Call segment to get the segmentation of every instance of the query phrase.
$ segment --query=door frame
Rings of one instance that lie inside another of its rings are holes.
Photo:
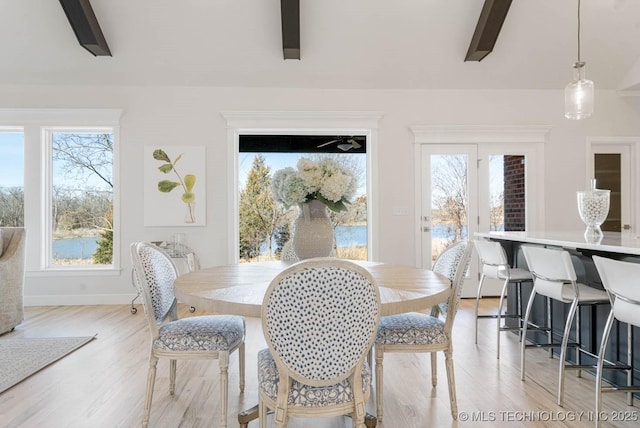
[[[628,179],[627,188],[628,200],[623,202],[622,212],[624,218],[626,208],[629,223],[631,227],[630,233],[638,236],[640,224],[640,186],[636,185],[640,177],[640,171],[637,170],[636,166],[640,165],[640,139],[637,137],[587,137],[586,142],[586,164],[585,189],[589,189],[590,181],[594,174],[594,155],[596,147],[606,147],[612,150],[600,153],[622,153],[613,149],[623,147],[628,149],[628,159],[621,158],[623,164],[627,164],[628,170],[627,177],[622,179],[623,191],[625,183]]]
[[[538,164],[532,174],[537,185],[537,198],[535,206],[527,206],[527,227],[531,230],[544,230],[544,145],[548,140],[551,126],[496,126],[474,125],[445,126],[433,125],[415,125],[409,127],[414,137],[414,165],[415,175],[414,212],[416,237],[415,242],[415,267],[422,267],[423,253],[421,225],[423,184],[421,180],[422,162],[421,150],[423,144],[479,144],[505,144],[524,143],[533,144]]]

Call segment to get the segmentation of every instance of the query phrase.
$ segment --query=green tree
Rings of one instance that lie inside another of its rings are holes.
[[[274,201],[270,188],[271,183],[270,168],[265,165],[265,157],[258,154],[254,159],[251,170],[249,171],[244,189],[240,193],[239,209],[240,243],[240,257],[256,257],[263,242],[267,243],[269,257],[273,255],[272,240],[286,212]]]

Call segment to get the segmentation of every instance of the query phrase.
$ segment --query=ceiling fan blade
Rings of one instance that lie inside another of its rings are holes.
[[[363,146],[354,139],[349,139],[348,142],[351,143],[352,148],[357,149],[361,148]]]
[[[324,143],[317,146],[317,148],[319,148],[338,142],[342,140],[336,139],[329,141]]]
[[[342,150],[345,151],[347,151],[355,147],[351,144],[343,143],[344,144],[339,144],[337,147]]]

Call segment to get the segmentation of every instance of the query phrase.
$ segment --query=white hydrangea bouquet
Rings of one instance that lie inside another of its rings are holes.
[[[329,209],[338,212],[347,210],[346,204],[351,204],[350,200],[355,194],[357,187],[357,179],[352,173],[344,168],[337,162],[329,157],[315,162],[306,158],[301,158],[297,164],[297,170],[291,167],[284,168],[275,172],[272,180],[271,187],[275,200],[281,203],[287,208],[295,205],[317,200],[326,205]]]

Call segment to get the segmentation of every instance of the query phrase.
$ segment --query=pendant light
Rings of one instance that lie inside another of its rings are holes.
[[[581,61],[580,56],[580,0],[578,0],[578,23],[577,52],[578,56],[577,61],[573,64],[574,72],[574,79],[565,87],[565,117],[569,119],[576,120],[587,118],[593,113],[594,99],[594,82],[585,78],[585,62]]]

